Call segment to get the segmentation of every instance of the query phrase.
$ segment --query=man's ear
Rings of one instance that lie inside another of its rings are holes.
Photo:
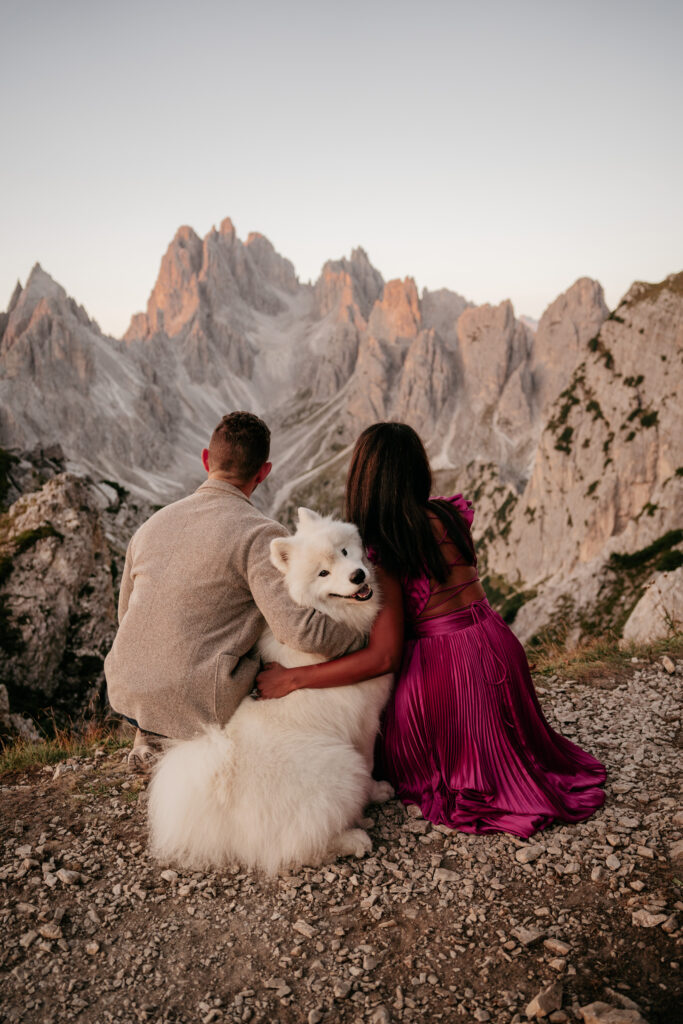
[[[272,540],[270,544],[270,560],[274,567],[278,569],[284,575],[287,571],[289,566],[290,550],[292,543],[292,538],[283,537]]]
[[[202,463],[207,473],[210,472],[209,459],[209,452],[207,448],[203,448],[201,455]]]
[[[272,469],[272,462],[265,462],[256,475],[256,485],[262,483],[270,473]]]
[[[323,517],[322,517],[316,512],[305,507],[298,507],[298,520],[299,526],[304,526],[312,525],[321,521]]]

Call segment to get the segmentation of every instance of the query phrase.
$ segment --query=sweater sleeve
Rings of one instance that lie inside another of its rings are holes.
[[[118,619],[120,625],[127,611],[131,593],[133,589],[132,566],[132,539],[127,549],[124,568],[121,580],[118,603]]]
[[[284,527],[273,521],[264,523],[255,533],[248,548],[246,571],[248,584],[255,602],[278,641],[305,652],[318,654],[328,659],[342,656],[358,639],[358,632],[345,625],[334,622],[331,618],[316,610],[299,606],[290,597],[282,575],[270,562],[270,544],[273,539],[290,536]]]

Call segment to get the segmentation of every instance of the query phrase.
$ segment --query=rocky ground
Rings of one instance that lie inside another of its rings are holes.
[[[374,810],[374,855],[267,881],[235,868],[218,874],[186,873],[152,862],[146,854],[145,782],[128,774],[121,750],[5,777],[0,792],[3,865],[0,871],[0,1021],[76,1021],[281,1022],[493,1021],[508,1024],[543,1015],[550,1021],[670,1024],[680,1019],[680,948],[683,904],[683,810],[677,776],[683,737],[680,702],[683,666],[638,663],[618,677],[588,685],[549,679],[538,686],[541,700],[554,726],[604,759],[609,769],[606,806],[586,824],[555,827],[526,843],[507,836],[468,836],[433,827],[395,801]]]

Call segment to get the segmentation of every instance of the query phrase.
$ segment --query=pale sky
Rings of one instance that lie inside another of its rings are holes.
[[[612,308],[635,278],[654,281],[683,268],[683,130],[683,5],[677,0],[412,0],[242,0],[117,0],[0,0],[3,45],[0,66],[0,309],[37,260],[110,334],[121,335],[132,314],[144,308],[164,251],[180,224],[191,224],[201,236],[229,215],[243,239],[252,229],[265,234],[305,280],[317,278],[323,263],[362,245],[385,278],[412,275],[420,288],[449,287],[477,303],[512,299],[517,313],[536,316],[580,275],[600,279]]]

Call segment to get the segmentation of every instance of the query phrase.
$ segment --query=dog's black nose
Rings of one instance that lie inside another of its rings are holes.
[[[357,584],[362,583],[365,579],[365,572],[359,568],[350,576],[350,582]]]

